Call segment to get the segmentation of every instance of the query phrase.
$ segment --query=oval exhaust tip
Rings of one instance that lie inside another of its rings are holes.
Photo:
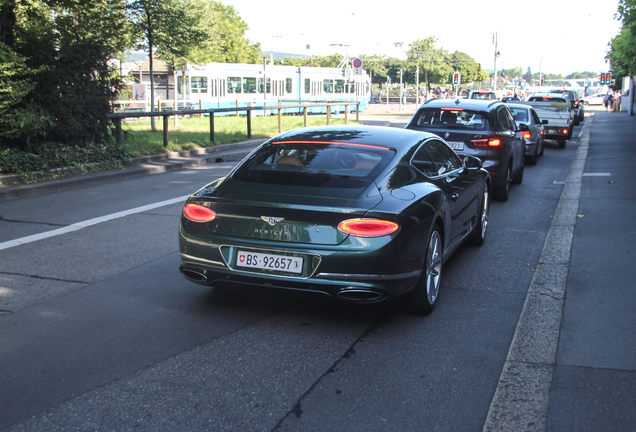
[[[185,268],[181,268],[180,270],[184,277],[185,277],[189,280],[196,283],[204,283],[208,281],[208,280],[207,276],[199,271],[191,269]]]
[[[357,287],[349,287],[344,289],[337,293],[338,297],[344,300],[356,302],[372,302],[381,300],[385,298],[385,294],[365,288]]]

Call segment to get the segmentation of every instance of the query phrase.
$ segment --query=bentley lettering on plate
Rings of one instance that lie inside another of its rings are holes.
[[[241,267],[288,272],[298,274],[302,273],[303,263],[303,258],[270,254],[243,251],[239,251],[237,257],[236,266]]]

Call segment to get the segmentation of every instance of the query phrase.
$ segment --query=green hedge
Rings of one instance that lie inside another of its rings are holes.
[[[32,172],[44,172],[54,169],[96,164],[96,168],[104,168],[118,166],[131,161],[134,155],[125,149],[112,145],[91,145],[86,147],[70,146],[65,146],[57,144],[42,144],[31,152],[24,151],[10,148],[0,149],[0,174],[19,174],[28,179],[32,177]]]

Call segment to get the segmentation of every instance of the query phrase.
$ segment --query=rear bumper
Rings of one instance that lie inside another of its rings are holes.
[[[210,262],[183,255],[179,270],[187,279],[200,285],[230,288],[245,288],[257,290],[269,288],[304,292],[325,295],[345,302],[366,303],[375,303],[397,298],[411,291],[418,284],[420,277],[420,271],[414,271],[409,273],[388,275],[370,274],[351,274],[319,273],[309,278],[276,275],[258,274],[238,271],[231,269],[221,262]]]

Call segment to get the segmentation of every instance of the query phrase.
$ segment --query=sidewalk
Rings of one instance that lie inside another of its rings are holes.
[[[636,116],[630,116],[625,112],[595,112],[582,177],[580,199],[573,236],[565,302],[554,375],[551,387],[547,431],[621,431],[636,430],[636,262],[636,223],[633,216],[636,212],[636,172],[631,162],[636,160]]]

